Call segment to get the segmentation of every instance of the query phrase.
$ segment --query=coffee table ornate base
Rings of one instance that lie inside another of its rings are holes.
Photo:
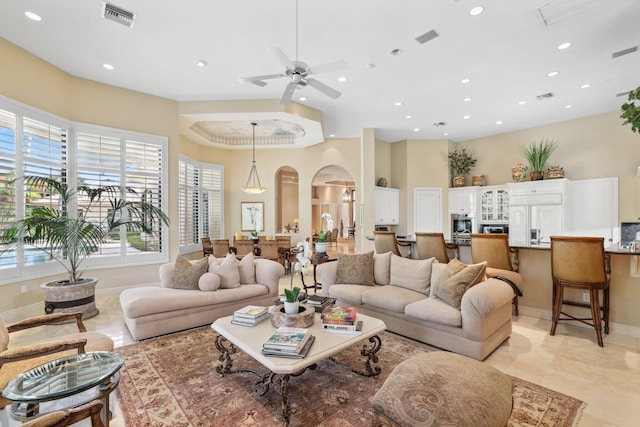
[[[314,371],[318,365],[314,363],[309,365],[297,372],[292,374],[278,374],[268,371],[264,372],[258,369],[250,368],[233,368],[233,361],[231,355],[237,352],[236,347],[222,335],[217,335],[215,339],[216,348],[221,352],[218,360],[223,363],[216,367],[216,372],[222,376],[226,374],[249,372],[259,377],[252,387],[253,391],[260,396],[264,396],[272,384],[281,395],[282,399],[282,415],[287,425],[291,414],[288,402],[288,383],[290,378],[300,376],[309,369]],[[377,334],[368,339],[371,345],[364,344],[360,354],[367,357],[365,364],[365,368],[366,372],[356,369],[338,361],[333,357],[328,357],[328,359],[340,366],[362,376],[374,377],[380,374],[381,370],[378,366],[371,365],[378,362],[377,352],[381,347],[381,339]]]

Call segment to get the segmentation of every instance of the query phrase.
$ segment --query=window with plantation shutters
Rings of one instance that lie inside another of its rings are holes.
[[[0,230],[4,230],[7,225],[13,223],[16,219],[16,189],[13,181],[16,177],[16,145],[15,141],[16,129],[16,115],[8,111],[0,110]],[[0,269],[12,268],[16,268],[16,258],[15,251],[11,252],[3,252],[0,258]],[[4,250],[8,249],[8,244],[4,248],[0,246],[0,250]]]
[[[200,237],[222,238],[224,233],[223,202],[223,166],[198,162],[181,156],[179,163],[179,237],[181,252],[188,252],[200,250]]]

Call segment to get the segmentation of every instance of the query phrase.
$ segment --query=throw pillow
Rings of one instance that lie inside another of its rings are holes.
[[[213,255],[209,255],[208,258],[208,265],[209,267],[213,266],[220,265],[224,259],[225,258],[217,258]]]
[[[374,262],[373,251],[366,253],[353,255],[340,253],[337,254],[337,260],[338,264],[337,271],[336,283],[344,284],[374,285]]]
[[[198,281],[198,286],[201,291],[216,291],[220,286],[220,278],[216,273],[207,272],[202,275]]]
[[[374,255],[374,280],[376,284],[383,285],[388,285],[390,278],[390,272],[391,252],[389,252],[380,254],[376,253]]]
[[[463,270],[467,265],[455,258],[449,261],[449,263],[436,265],[432,266],[432,284],[435,284],[441,280],[444,280]],[[434,296],[434,290],[435,286],[431,286],[429,296]]]
[[[240,276],[235,255],[229,253],[224,259],[220,265],[209,265],[209,272],[217,274],[220,278],[220,288],[223,289],[235,288],[240,286]]]
[[[418,292],[428,294],[431,280],[431,275],[432,265],[435,257],[422,260],[410,259],[391,254],[390,271],[390,284]]]
[[[462,298],[467,289],[483,280],[485,276],[486,265],[486,261],[481,263],[467,266],[461,270],[447,278],[443,277],[435,284],[434,294],[441,299],[456,309],[460,309]]]
[[[254,256],[252,252],[242,257],[242,258],[238,263],[239,276],[240,280],[240,284],[256,284],[255,273]]]
[[[206,271],[208,263],[206,257],[199,260],[192,264],[185,256],[177,256],[171,282],[171,287],[178,289],[198,289],[198,280]]]

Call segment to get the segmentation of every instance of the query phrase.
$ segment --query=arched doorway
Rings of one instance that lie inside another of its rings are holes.
[[[299,178],[297,170],[289,166],[283,166],[277,170],[276,175],[277,194],[275,230],[278,233],[297,233],[299,225]]]
[[[322,226],[322,213],[329,213],[333,220],[333,231],[332,235],[342,239],[350,238],[354,238],[355,217],[353,196],[355,192],[355,180],[349,172],[340,166],[331,165],[320,169],[315,175],[312,181],[312,230],[314,235],[320,231]]]

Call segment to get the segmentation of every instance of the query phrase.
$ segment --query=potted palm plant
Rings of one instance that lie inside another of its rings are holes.
[[[634,101],[640,100],[640,86],[634,90],[629,92],[628,99],[629,102],[623,104],[621,107],[622,112],[620,117],[624,119],[623,124],[630,124],[633,132],[640,133],[640,105],[636,105]]]
[[[452,175],[453,187],[459,187],[464,186],[465,180],[464,175],[468,174],[477,161],[471,153],[467,152],[466,147],[460,147],[448,153],[449,168]]]
[[[542,180],[544,176],[543,169],[545,164],[554,150],[557,148],[557,144],[555,140],[542,139],[538,142],[532,142],[528,147],[521,147],[522,156],[527,160],[531,169],[530,175],[532,180]]]
[[[39,176],[25,176],[23,179],[27,187],[46,195],[49,200],[49,205],[32,205],[28,207],[23,218],[10,225],[0,233],[0,242],[10,244],[5,251],[13,248],[20,242],[41,251],[64,267],[69,276],[65,279],[46,283],[42,285],[45,295],[45,312],[50,313],[56,311],[68,312],[73,311],[82,311],[85,318],[97,315],[98,311],[95,307],[94,298],[96,279],[83,278],[81,266],[88,256],[96,252],[109,237],[114,237],[122,228],[129,233],[139,233],[139,238],[153,234],[156,224],[169,224],[168,216],[158,207],[147,201],[145,192],[139,196],[134,189],[126,188],[127,197],[122,197],[122,189],[118,186],[107,186],[93,187],[78,185],[76,191],[60,180]],[[92,211],[100,208],[108,212],[100,216],[92,215]],[[77,201],[79,210],[76,215],[71,214]]]
[[[321,257],[327,257],[326,253],[328,248],[328,240],[330,236],[331,231],[333,228],[333,220],[331,214],[327,213],[323,213],[322,216],[321,229],[318,234],[317,239],[315,244],[316,256]],[[324,225],[326,221],[327,227],[327,231],[324,230]]]

